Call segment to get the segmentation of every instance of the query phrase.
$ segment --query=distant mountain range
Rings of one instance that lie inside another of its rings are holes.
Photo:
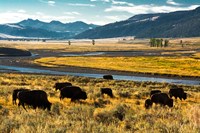
[[[108,24],[101,26],[91,24],[87,24],[83,22],[79,21],[71,23],[62,23],[58,21],[52,21],[48,23],[37,20],[30,19],[24,20],[18,23],[10,24],[6,24],[0,25],[0,39],[11,38],[37,38],[60,39],[67,39],[71,38],[80,39],[87,39],[110,38],[117,37],[134,36],[140,38],[164,37],[195,37],[200,36],[200,6],[194,10],[186,11],[180,11],[168,13],[145,14],[139,15],[134,16],[126,20]]]
[[[200,7],[199,7],[194,10],[188,11],[180,11],[168,13],[147,14],[137,15],[130,18],[126,20],[109,24],[102,26],[100,26],[94,29],[88,30],[77,35],[74,38],[78,39],[87,38],[91,39],[102,38],[125,37],[123,36],[134,36],[140,38],[164,37],[193,37],[200,36]]]
[[[59,39],[66,39],[71,38],[76,35],[80,33],[89,29],[93,29],[93,28],[97,27],[97,25],[89,24],[79,21],[71,23],[65,23],[65,24],[58,21],[52,21],[49,23],[43,22],[38,20],[28,19],[26,20],[24,20],[18,23],[8,24],[1,24],[0,27],[0,38],[28,38],[26,37],[33,38],[40,38]]]

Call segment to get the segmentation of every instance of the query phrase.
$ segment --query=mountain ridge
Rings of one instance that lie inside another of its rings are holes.
[[[67,39],[71,38],[77,34],[78,34],[86,30],[94,28],[98,26],[99,25],[88,24],[81,21],[72,22],[68,23],[63,23],[59,21],[53,20],[50,22],[44,22],[37,19],[34,20],[29,18],[30,19],[23,20],[17,23],[0,24],[0,33],[5,34],[9,36],[14,36],[27,37],[45,38],[52,39]],[[7,36],[1,36],[0,38],[3,39]]]
[[[144,14],[136,15],[126,20],[121,21],[104,25],[105,26],[100,26],[91,30],[88,30],[83,32],[79,34],[74,37],[76,39],[81,39],[86,38],[90,39],[107,38],[119,37],[128,36],[134,36],[140,38],[164,37],[193,37],[200,36],[200,7],[196,8],[196,9],[188,11],[179,11],[167,13]]]

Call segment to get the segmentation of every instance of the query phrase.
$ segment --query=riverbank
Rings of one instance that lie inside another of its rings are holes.
[[[12,46],[18,48],[28,49],[32,54],[36,54],[38,56],[24,57],[4,57],[0,59],[0,65],[4,66],[0,72],[11,72],[20,73],[20,71],[12,70],[5,69],[5,66],[12,67],[18,67],[32,69],[36,69],[37,73],[42,72],[39,70],[46,71],[57,71],[53,74],[60,73],[75,73],[75,75],[79,74],[81,75],[96,74],[100,75],[107,74],[122,76],[130,76],[141,78],[139,77],[156,78],[163,78],[169,80],[183,80],[200,81],[200,78],[197,76],[181,76],[170,74],[162,74],[143,72],[145,73],[127,71],[119,70],[109,70],[89,67],[83,66],[75,66],[63,65],[59,64],[55,67],[50,67],[42,66],[39,64],[35,64],[34,61],[40,58],[47,57],[64,58],[70,56],[74,56],[79,58],[81,56],[86,56],[90,58],[98,57],[101,58],[107,58],[109,57],[114,59],[120,57],[128,58],[149,57],[172,57],[177,55],[187,57],[192,56],[200,52],[200,48],[196,46],[193,48],[190,46],[184,48],[178,47],[170,47],[165,49],[159,48],[152,48],[148,47],[146,43],[142,44],[119,44],[115,42],[110,45],[103,43],[98,44],[98,43],[94,46],[83,44],[76,44],[73,46],[67,46],[63,43],[47,43],[35,44],[31,42],[27,45],[14,42],[11,42],[15,44],[7,44],[7,46]],[[48,74],[47,72],[42,74]]]

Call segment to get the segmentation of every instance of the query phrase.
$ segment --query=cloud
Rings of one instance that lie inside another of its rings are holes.
[[[124,5],[133,6],[134,4],[128,2],[116,0],[89,0],[92,2],[99,2],[97,1],[104,2],[109,3],[109,2],[113,5]]]
[[[112,4],[115,5],[123,5],[134,6],[134,4],[122,1],[111,0]]]
[[[86,7],[95,7],[95,5],[91,4],[87,4],[75,3],[69,3],[66,5],[73,6]]]
[[[106,12],[126,12],[130,13],[134,15],[139,14],[156,13],[165,13],[177,11],[186,10],[192,10],[196,8],[200,5],[193,5],[186,7],[180,7],[168,6],[164,6],[148,5],[136,5],[132,6],[111,6],[111,7],[104,10]]]
[[[57,2],[50,0],[47,1],[43,0],[39,0],[39,2],[47,4],[50,6],[55,6],[55,3]]]
[[[110,2],[110,0],[90,0],[91,2],[95,2],[99,1],[104,2]]]
[[[118,16],[105,16],[105,18],[116,21],[122,19]]]
[[[55,6],[55,1],[48,1],[48,3],[47,1],[48,5],[53,6]]]
[[[26,11],[22,9],[21,9],[16,12],[22,13],[26,13]]]
[[[166,3],[170,5],[180,6],[182,4],[178,3],[174,2],[176,1],[171,0],[167,0]]]
[[[80,13],[78,12],[64,12],[64,14],[69,15],[80,15]]]
[[[0,13],[0,19],[1,17],[0,22],[1,24],[10,23],[15,23],[29,18],[34,19],[38,19],[45,22],[49,22],[53,20],[57,20],[63,22],[63,23],[68,22],[77,18],[74,16],[65,16],[67,15],[56,16],[48,15],[41,12],[37,12],[33,14],[30,14],[22,12],[7,11],[7,12]]]

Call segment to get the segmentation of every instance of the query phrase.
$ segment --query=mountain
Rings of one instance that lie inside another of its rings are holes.
[[[14,24],[3,24],[5,25],[0,25],[0,34],[4,34],[8,36],[15,36],[15,38],[31,37],[40,38],[50,38],[54,39],[58,38],[62,39],[60,38],[69,38],[70,34],[69,32],[64,33],[60,33],[52,31],[45,30],[41,29],[39,29],[28,27],[24,27],[20,25]],[[4,36],[4,40],[6,37],[7,36]],[[2,36],[1,38],[3,38]]]
[[[75,35],[84,31],[90,29],[97,27],[97,25],[89,24],[79,21],[71,23],[67,23],[65,24],[58,21],[52,21],[49,23],[43,22],[38,20],[28,19],[26,20],[24,20],[18,23],[8,24],[0,24],[0,39],[5,39],[14,38],[12,39],[21,38],[28,38],[26,37],[33,38],[39,38],[58,39],[66,39],[71,38]]]
[[[200,36],[200,7],[199,7],[194,10],[186,11],[180,11],[168,13],[145,14],[134,16],[126,20],[109,24],[95,28],[95,29],[88,30],[77,35],[73,38],[79,39],[86,38],[94,39],[99,38],[110,38],[117,37],[130,36],[134,36],[140,38],[164,37],[193,37]]]
[[[92,29],[97,27],[99,25],[87,24],[81,21],[79,21],[71,23],[64,23],[66,24],[59,22],[61,21],[52,21],[49,23],[43,22],[36,19],[37,20],[30,19],[26,19],[28,20],[24,20],[16,24],[24,27],[31,27],[31,28],[47,30],[57,32],[69,32],[73,34],[78,34],[89,29]]]

